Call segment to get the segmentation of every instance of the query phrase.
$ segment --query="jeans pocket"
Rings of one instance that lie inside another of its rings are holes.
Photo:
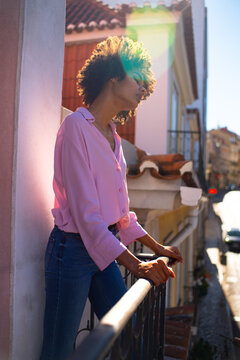
[[[50,236],[48,242],[45,255],[45,270],[47,270],[49,265],[50,260],[52,256],[55,240],[54,237]]]

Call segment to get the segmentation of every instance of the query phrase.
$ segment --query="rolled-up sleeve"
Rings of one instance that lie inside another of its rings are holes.
[[[122,243],[108,230],[108,226],[101,216],[98,195],[93,176],[88,161],[88,155],[84,137],[79,128],[72,126],[71,122],[66,128],[62,144],[62,173],[63,185],[65,190],[69,208],[71,215],[80,234],[87,250],[90,255],[101,271],[105,268],[113,261],[124,251],[126,250],[126,246]]]
[[[135,241],[137,239],[147,234],[147,233],[137,221],[137,218],[135,213],[133,212],[131,212],[129,213],[130,217],[130,222],[128,227],[120,231],[119,234],[121,241],[125,246],[127,246],[131,243]]]

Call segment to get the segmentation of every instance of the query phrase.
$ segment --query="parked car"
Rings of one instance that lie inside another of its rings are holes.
[[[240,251],[240,229],[238,228],[231,228],[231,229],[227,231],[225,237],[224,236],[224,241],[227,245],[230,251],[235,251],[233,250]]]
[[[237,185],[235,184],[229,184],[226,188],[226,189],[231,191],[232,190],[236,190],[237,189]]]

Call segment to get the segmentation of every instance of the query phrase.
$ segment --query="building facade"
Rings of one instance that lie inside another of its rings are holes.
[[[207,137],[207,159],[206,178],[209,184],[209,186],[213,186],[219,189],[230,187],[238,187],[240,184],[240,172],[239,168],[240,162],[240,136],[228,130],[227,127],[222,127],[224,128],[213,129],[208,132]]]

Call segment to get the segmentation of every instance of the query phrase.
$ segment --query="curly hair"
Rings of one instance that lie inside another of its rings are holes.
[[[97,46],[94,50],[90,58],[86,60],[85,64],[81,70],[79,70],[77,77],[77,89],[80,96],[83,95],[83,103],[87,106],[91,105],[100,93],[107,81],[113,78],[119,80],[123,80],[127,75],[137,80],[143,81],[146,92],[143,98],[144,101],[154,90],[155,79],[151,70],[151,57],[141,43],[132,41],[129,37],[122,37],[112,36],[101,42]],[[132,116],[135,114],[136,109],[128,111],[122,111],[117,114],[114,121],[124,123]]]

